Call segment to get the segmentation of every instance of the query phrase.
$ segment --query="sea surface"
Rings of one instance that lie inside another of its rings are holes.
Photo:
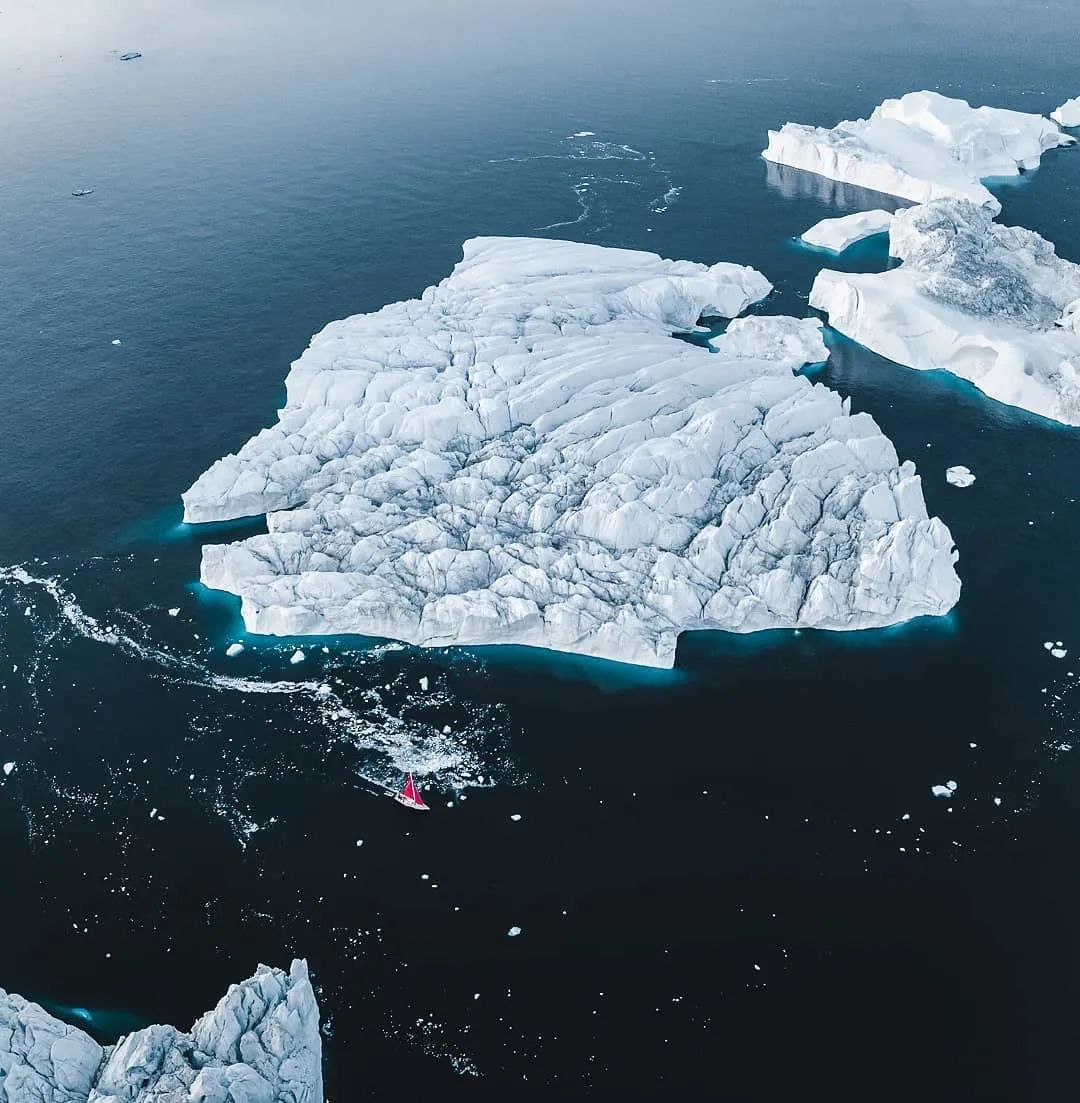
[[[1064,0],[840,2],[444,2],[13,3],[0,14],[0,756],[0,784],[0,986],[38,1000],[105,1039],[154,1020],[185,1026],[258,964],[308,958],[324,1015],[329,1099],[624,1098],[1053,1101],[1074,1097],[1080,1076],[1080,757],[1073,751],[1080,672],[1080,434],[995,403],[951,377],[899,368],[838,337],[820,379],[872,414],[923,476],[927,505],[952,528],[964,593],[951,616],[875,632],[684,635],[672,673],[508,648],[424,652],[367,639],[277,640],[245,637],[235,601],[197,585],[200,544],[257,531],[258,524],[183,527],[178,496],[204,468],[274,419],[288,365],[327,321],[416,294],[448,273],[473,234],[536,234],[758,266],[777,287],[758,311],[804,315],[812,276],[824,264],[875,270],[888,262],[879,238],[833,261],[794,242],[817,219],[883,203],[881,197],[764,164],[767,128],[863,116],[884,98],[920,87],[1044,114],[1080,90],[1073,4]],[[1080,148],[999,189],[1004,221],[1035,228],[1080,262]],[[387,799],[406,769],[417,770],[434,811],[417,817]],[[962,462],[979,476],[970,490],[946,485],[944,469]],[[933,799],[930,786],[951,780],[954,799]]]

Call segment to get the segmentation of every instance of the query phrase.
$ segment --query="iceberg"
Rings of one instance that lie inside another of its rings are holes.
[[[289,973],[259,965],[254,977],[231,987],[225,996],[185,1034],[170,1026],[151,1026],[121,1038],[114,1046],[102,1047],[86,1033],[51,1016],[38,1005],[0,990],[0,1099],[15,1103],[172,1103],[323,1103],[321,1043],[318,1009],[304,960],[295,960]]]
[[[202,548],[201,581],[240,596],[244,624],[250,632],[290,636],[353,633],[433,646],[516,643],[658,667],[673,666],[678,634],[689,629],[868,628],[946,612],[959,598],[953,541],[944,523],[927,515],[920,480],[867,413],[852,414],[847,400],[795,370],[828,357],[817,319],[743,317],[707,346],[695,331],[702,316],[732,317],[770,292],[769,281],[750,267],[665,260],[654,254],[551,240],[484,238],[468,241],[453,273],[420,297],[330,324],[292,366],[278,422],[214,465],[182,496],[187,522],[215,521],[267,512],[267,534]]]
[[[1043,152],[1075,140],[1040,115],[988,107],[972,108],[966,101],[946,97],[932,91],[919,91],[882,102],[867,119],[843,121],[831,129],[788,122],[778,131],[769,131],[768,145],[762,156],[767,160],[919,203],[947,197],[967,199],[999,213],[1000,205],[982,181],[994,177],[1012,177],[1039,165]]]
[[[963,465],[950,466],[946,471],[946,481],[951,485],[961,488],[967,488],[974,484],[976,477],[972,471],[967,467]]]
[[[839,217],[821,220],[802,234],[801,238],[804,243],[836,253],[840,253],[859,241],[871,236],[888,231],[893,217],[892,212],[881,210],[872,210]]]
[[[1080,127],[1080,96],[1067,101],[1051,113],[1051,118],[1061,126],[1066,127]]]
[[[1031,230],[995,224],[987,209],[962,200],[942,200],[896,213],[890,232],[890,253],[904,262],[901,266],[880,274],[850,274],[824,269],[813,282],[809,305],[827,313],[831,326],[886,358],[915,369],[943,369],[971,382],[991,398],[1070,425],[1080,425],[1080,267],[1057,256],[1053,245]]]

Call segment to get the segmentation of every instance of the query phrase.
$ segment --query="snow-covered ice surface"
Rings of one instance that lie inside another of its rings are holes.
[[[224,997],[185,1034],[170,1026],[151,1026],[120,1038],[115,1046],[103,1047],[82,1031],[55,1018],[38,1005],[0,990],[0,1100],[17,1103],[218,1103],[323,1103],[321,1042],[318,1009],[305,961],[295,960],[289,974],[260,965],[254,976],[230,989]]]
[[[1051,113],[1051,118],[1062,126],[1067,127],[1080,127],[1080,96],[1067,101]]]
[[[892,212],[881,210],[871,210],[840,217],[823,219],[807,230],[801,236],[802,241],[809,245],[836,253],[842,252],[857,242],[871,236],[888,231],[893,217]]]
[[[827,312],[831,326],[879,354],[901,364],[920,369],[943,369],[971,382],[990,397],[1073,426],[1080,423],[1080,266],[1058,257],[1052,244],[1030,230],[995,224],[987,210],[966,200],[942,200],[896,213],[890,232],[890,253],[904,262],[902,266],[880,274],[853,274],[824,270],[815,279],[810,298],[811,306]]]
[[[927,518],[920,481],[867,414],[850,415],[848,402],[793,370],[828,357],[817,321],[757,317],[738,320],[709,349],[671,335],[693,330],[701,315],[733,316],[770,291],[762,274],[738,265],[665,261],[653,254],[533,239],[474,239],[451,276],[415,299],[328,325],[291,369],[279,422],[209,469],[183,497],[187,522],[212,521],[267,512],[268,534],[203,549],[201,581],[239,595],[248,631],[284,635],[356,633],[433,646],[514,642],[655,666],[672,666],[678,633],[695,627],[747,631],[778,627],[865,628],[948,611],[960,595],[952,539],[941,520]]]
[[[965,100],[948,98],[932,91],[919,91],[882,102],[867,119],[844,121],[829,129],[788,122],[778,131],[770,131],[765,159],[920,203],[944,197],[965,198],[998,212],[1001,206],[981,181],[994,177],[1011,177],[1038,166],[1043,152],[1074,140],[1040,115],[987,107],[972,108]]]
[[[976,481],[976,477],[969,468],[963,465],[955,465],[950,467],[946,471],[946,481],[950,484],[961,488],[965,488],[971,486]]]

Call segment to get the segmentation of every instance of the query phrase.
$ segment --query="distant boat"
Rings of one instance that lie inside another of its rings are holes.
[[[93,188],[80,188],[72,190],[72,196],[77,197],[84,197],[93,194],[94,190]]]
[[[141,52],[135,51],[130,51],[124,53],[119,56],[119,60],[124,61],[128,61],[138,59],[142,57]]]
[[[424,802],[419,789],[414,782],[413,775],[409,771],[403,791],[395,796],[395,800],[404,806],[413,810],[424,811],[430,810],[428,805]]]

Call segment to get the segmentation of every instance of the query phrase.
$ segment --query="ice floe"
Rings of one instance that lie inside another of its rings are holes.
[[[0,768],[5,776],[10,776],[16,768],[16,763],[12,761],[10,762],[5,762]]]
[[[931,790],[933,796],[951,799],[958,787],[955,781],[950,780],[944,784],[938,784],[932,785]]]
[[[1080,96],[1069,100],[1053,111],[1050,117],[1063,127],[1080,127]]]
[[[950,484],[962,488],[970,487],[976,480],[976,476],[972,473],[970,469],[963,465],[956,465],[949,467],[946,471],[946,481]]]
[[[890,231],[890,252],[905,263],[885,273],[855,274],[824,270],[816,277],[809,300],[812,306],[828,313],[830,325],[884,357],[917,369],[943,369],[971,382],[991,398],[1073,426],[1080,422],[1080,266],[1056,256],[1054,245],[1030,230],[996,224],[986,209],[965,200],[941,200],[896,213]]]
[[[180,1100],[323,1103],[321,1043],[318,1008],[305,962],[296,960],[289,973],[260,966],[253,977],[231,988],[214,1009],[198,1020],[187,1034],[168,1026],[151,1026],[120,1038],[115,1046],[102,1047],[90,1035],[51,1016],[40,1006],[0,989],[0,1097],[13,1103],[119,1103],[123,1101]]]
[[[290,655],[290,663],[294,665],[304,662],[306,658],[305,652],[301,649],[297,649]]]
[[[234,657],[244,651],[244,644],[235,641],[226,648],[226,655],[229,657]]]
[[[821,220],[802,234],[801,238],[804,243],[836,253],[841,253],[855,243],[868,237],[888,231],[893,217],[891,212],[883,210],[872,210],[839,217]]]
[[[1043,152],[1074,140],[1040,115],[987,107],[972,108],[965,100],[948,98],[932,91],[919,91],[882,102],[867,119],[842,122],[830,129],[789,122],[778,131],[770,131],[764,159],[919,203],[945,197],[965,198],[999,212],[1000,204],[981,181],[991,177],[1011,177],[1038,166]]]
[[[756,316],[735,321],[707,348],[671,336],[694,330],[703,315],[732,317],[771,290],[762,274],[739,265],[664,260],[654,254],[548,240],[488,238],[469,241],[453,274],[418,298],[330,324],[292,366],[279,422],[209,469],[183,497],[187,522],[204,522],[267,513],[267,534],[203,548],[201,578],[206,585],[240,595],[247,630],[278,635],[357,633],[426,645],[521,643],[655,666],[671,666],[681,630],[713,628],[744,632],[776,627],[867,628],[948,611],[960,595],[952,539],[941,520],[928,518],[919,478],[866,413],[851,415],[848,401],[794,371],[828,355],[816,320]]]

